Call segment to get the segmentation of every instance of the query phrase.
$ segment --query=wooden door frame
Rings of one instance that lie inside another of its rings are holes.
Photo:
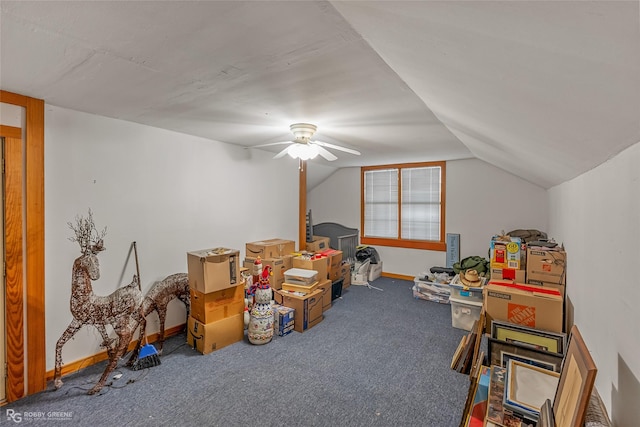
[[[26,233],[17,233],[24,255],[24,280],[26,299],[26,318],[10,320],[19,322],[21,331],[26,320],[27,331],[26,336],[26,356],[27,394],[32,394],[46,389],[46,345],[45,322],[44,225],[44,100],[38,99],[0,90],[0,102],[19,106],[25,108],[26,116],[25,130],[26,134],[23,144],[22,161],[24,181],[21,180],[24,197],[20,214],[13,216],[23,219]],[[22,352],[22,359],[16,356],[12,359],[7,358],[7,363],[14,372],[22,372],[23,379],[25,371],[25,358]],[[12,395],[13,400],[24,396],[24,386],[21,395]],[[23,333],[19,338],[24,346]],[[7,347],[7,357],[11,350]]]

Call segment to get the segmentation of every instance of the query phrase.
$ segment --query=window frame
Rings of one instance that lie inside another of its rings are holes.
[[[361,167],[360,222],[361,236],[360,240],[362,244],[416,249],[420,249],[438,251],[446,251],[446,184],[446,161],[437,161],[435,162],[423,162],[369,166]],[[441,167],[440,194],[440,241],[429,241],[406,239],[401,239],[402,219],[402,169],[421,168],[426,167]],[[382,169],[398,169],[398,225],[397,238],[366,237],[365,233],[365,172]]]

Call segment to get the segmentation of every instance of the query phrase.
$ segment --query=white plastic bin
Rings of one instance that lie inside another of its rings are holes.
[[[451,296],[449,300],[451,306],[452,326],[459,329],[470,331],[473,325],[474,321],[479,320],[481,310],[483,304],[482,302],[478,302],[466,300],[461,300]]]

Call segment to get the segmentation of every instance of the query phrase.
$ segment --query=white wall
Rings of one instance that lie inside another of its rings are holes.
[[[580,330],[598,368],[596,385],[617,427],[637,425],[640,418],[640,312],[640,281],[638,271],[640,255],[640,162],[640,142],[589,172],[549,190],[550,202],[550,231],[564,242],[567,253],[567,293],[574,310],[574,322]]]
[[[143,293],[156,281],[170,274],[187,271],[186,251],[223,246],[239,250],[244,258],[246,242],[278,237],[293,240],[298,237],[298,212],[297,189],[292,197],[291,187],[297,188],[298,177],[297,163],[291,159],[272,160],[272,154],[257,150],[247,150],[231,145],[164,130],[45,105],[45,280],[47,369],[53,369],[55,343],[72,319],[69,307],[72,263],[80,254],[78,245],[67,240],[74,233],[66,224],[91,209],[98,229],[107,226],[106,251],[100,253],[101,278],[92,284],[96,295],[105,295],[130,282],[135,271],[135,261],[130,251],[132,241],[137,241]],[[98,334],[94,327],[85,327],[63,348],[63,361],[71,362],[100,352]],[[167,328],[185,322],[184,305],[174,300],[170,305]],[[149,318],[149,334],[159,330],[156,314]]]
[[[547,195],[544,189],[477,159],[447,161],[446,233],[460,233],[461,258],[477,255],[487,258],[490,238],[494,234],[521,228],[547,231]],[[348,168],[339,170],[308,193],[308,208],[312,209],[314,223],[333,222],[360,229],[360,168]],[[434,266],[446,266],[446,256],[445,252],[375,246],[382,260],[384,272],[414,276]]]

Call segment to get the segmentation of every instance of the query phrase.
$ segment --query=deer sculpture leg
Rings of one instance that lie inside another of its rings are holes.
[[[73,319],[72,321],[59,339],[56,344],[55,356],[55,360],[54,383],[55,389],[59,389],[63,384],[61,378],[62,356],[62,348],[67,341],[73,337],[76,333],[83,325],[79,320]]]
[[[108,357],[111,358],[113,355],[114,345],[115,339],[109,337],[106,331],[106,327],[102,324],[95,324],[96,327],[100,333],[103,340],[102,346],[106,349]]]
[[[146,336],[146,317],[143,312],[140,317],[136,322],[140,325],[140,330],[137,343],[128,360],[125,366],[132,366],[137,359],[140,352],[141,346],[145,336]]]
[[[113,357],[111,357],[100,379],[88,393],[89,395],[93,395],[101,390],[105,384],[106,380],[116,367],[119,360],[125,353],[131,340],[133,333],[133,328],[129,326],[130,327],[125,327],[117,331],[118,335],[118,341]]]

